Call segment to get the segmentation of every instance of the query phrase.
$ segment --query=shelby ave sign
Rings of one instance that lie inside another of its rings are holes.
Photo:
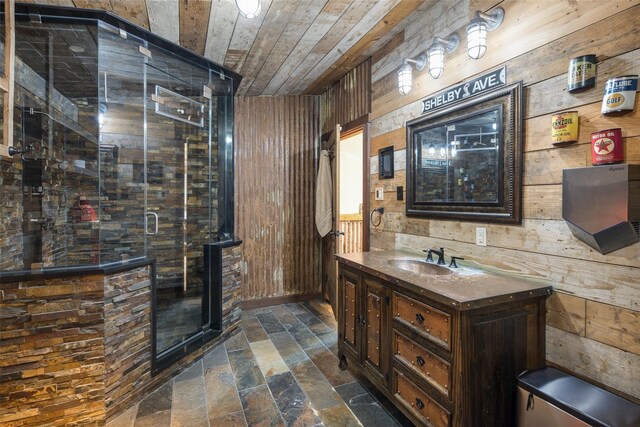
[[[465,83],[453,87],[437,95],[428,98],[422,101],[422,114],[428,113],[440,108],[447,106],[456,102],[506,84],[506,66],[498,69]]]

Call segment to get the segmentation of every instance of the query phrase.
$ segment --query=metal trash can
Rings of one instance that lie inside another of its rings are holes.
[[[627,400],[552,367],[545,367],[523,372],[518,378],[517,401],[518,427],[636,427],[640,426],[640,405]]]

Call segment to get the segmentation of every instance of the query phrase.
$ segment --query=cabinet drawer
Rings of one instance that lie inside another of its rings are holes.
[[[450,398],[450,364],[418,344],[394,330],[394,340],[393,347],[395,357],[407,366],[445,396]]]
[[[431,425],[435,427],[447,427],[450,423],[450,414],[425,392],[418,387],[405,376],[396,370],[393,371],[394,378],[393,385],[394,397],[404,406],[408,409],[425,425]]]
[[[394,318],[414,329],[423,336],[450,351],[451,323],[451,316],[428,305],[394,292],[393,299],[393,306]]]

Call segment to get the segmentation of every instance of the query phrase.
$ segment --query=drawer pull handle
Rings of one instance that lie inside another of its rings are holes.
[[[416,357],[416,361],[419,366],[423,366],[425,364],[425,360],[419,355]]]
[[[417,398],[416,399],[416,407],[417,405],[418,409],[422,409],[424,408],[424,404],[421,399]]]
[[[417,313],[416,316],[416,321],[421,324],[423,323],[425,319],[423,315],[421,313]]]

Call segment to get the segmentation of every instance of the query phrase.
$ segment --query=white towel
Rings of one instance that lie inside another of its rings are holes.
[[[319,234],[323,237],[332,230],[332,181],[330,161],[330,157],[328,151],[322,149],[320,156],[319,166],[316,187],[316,226]]]

